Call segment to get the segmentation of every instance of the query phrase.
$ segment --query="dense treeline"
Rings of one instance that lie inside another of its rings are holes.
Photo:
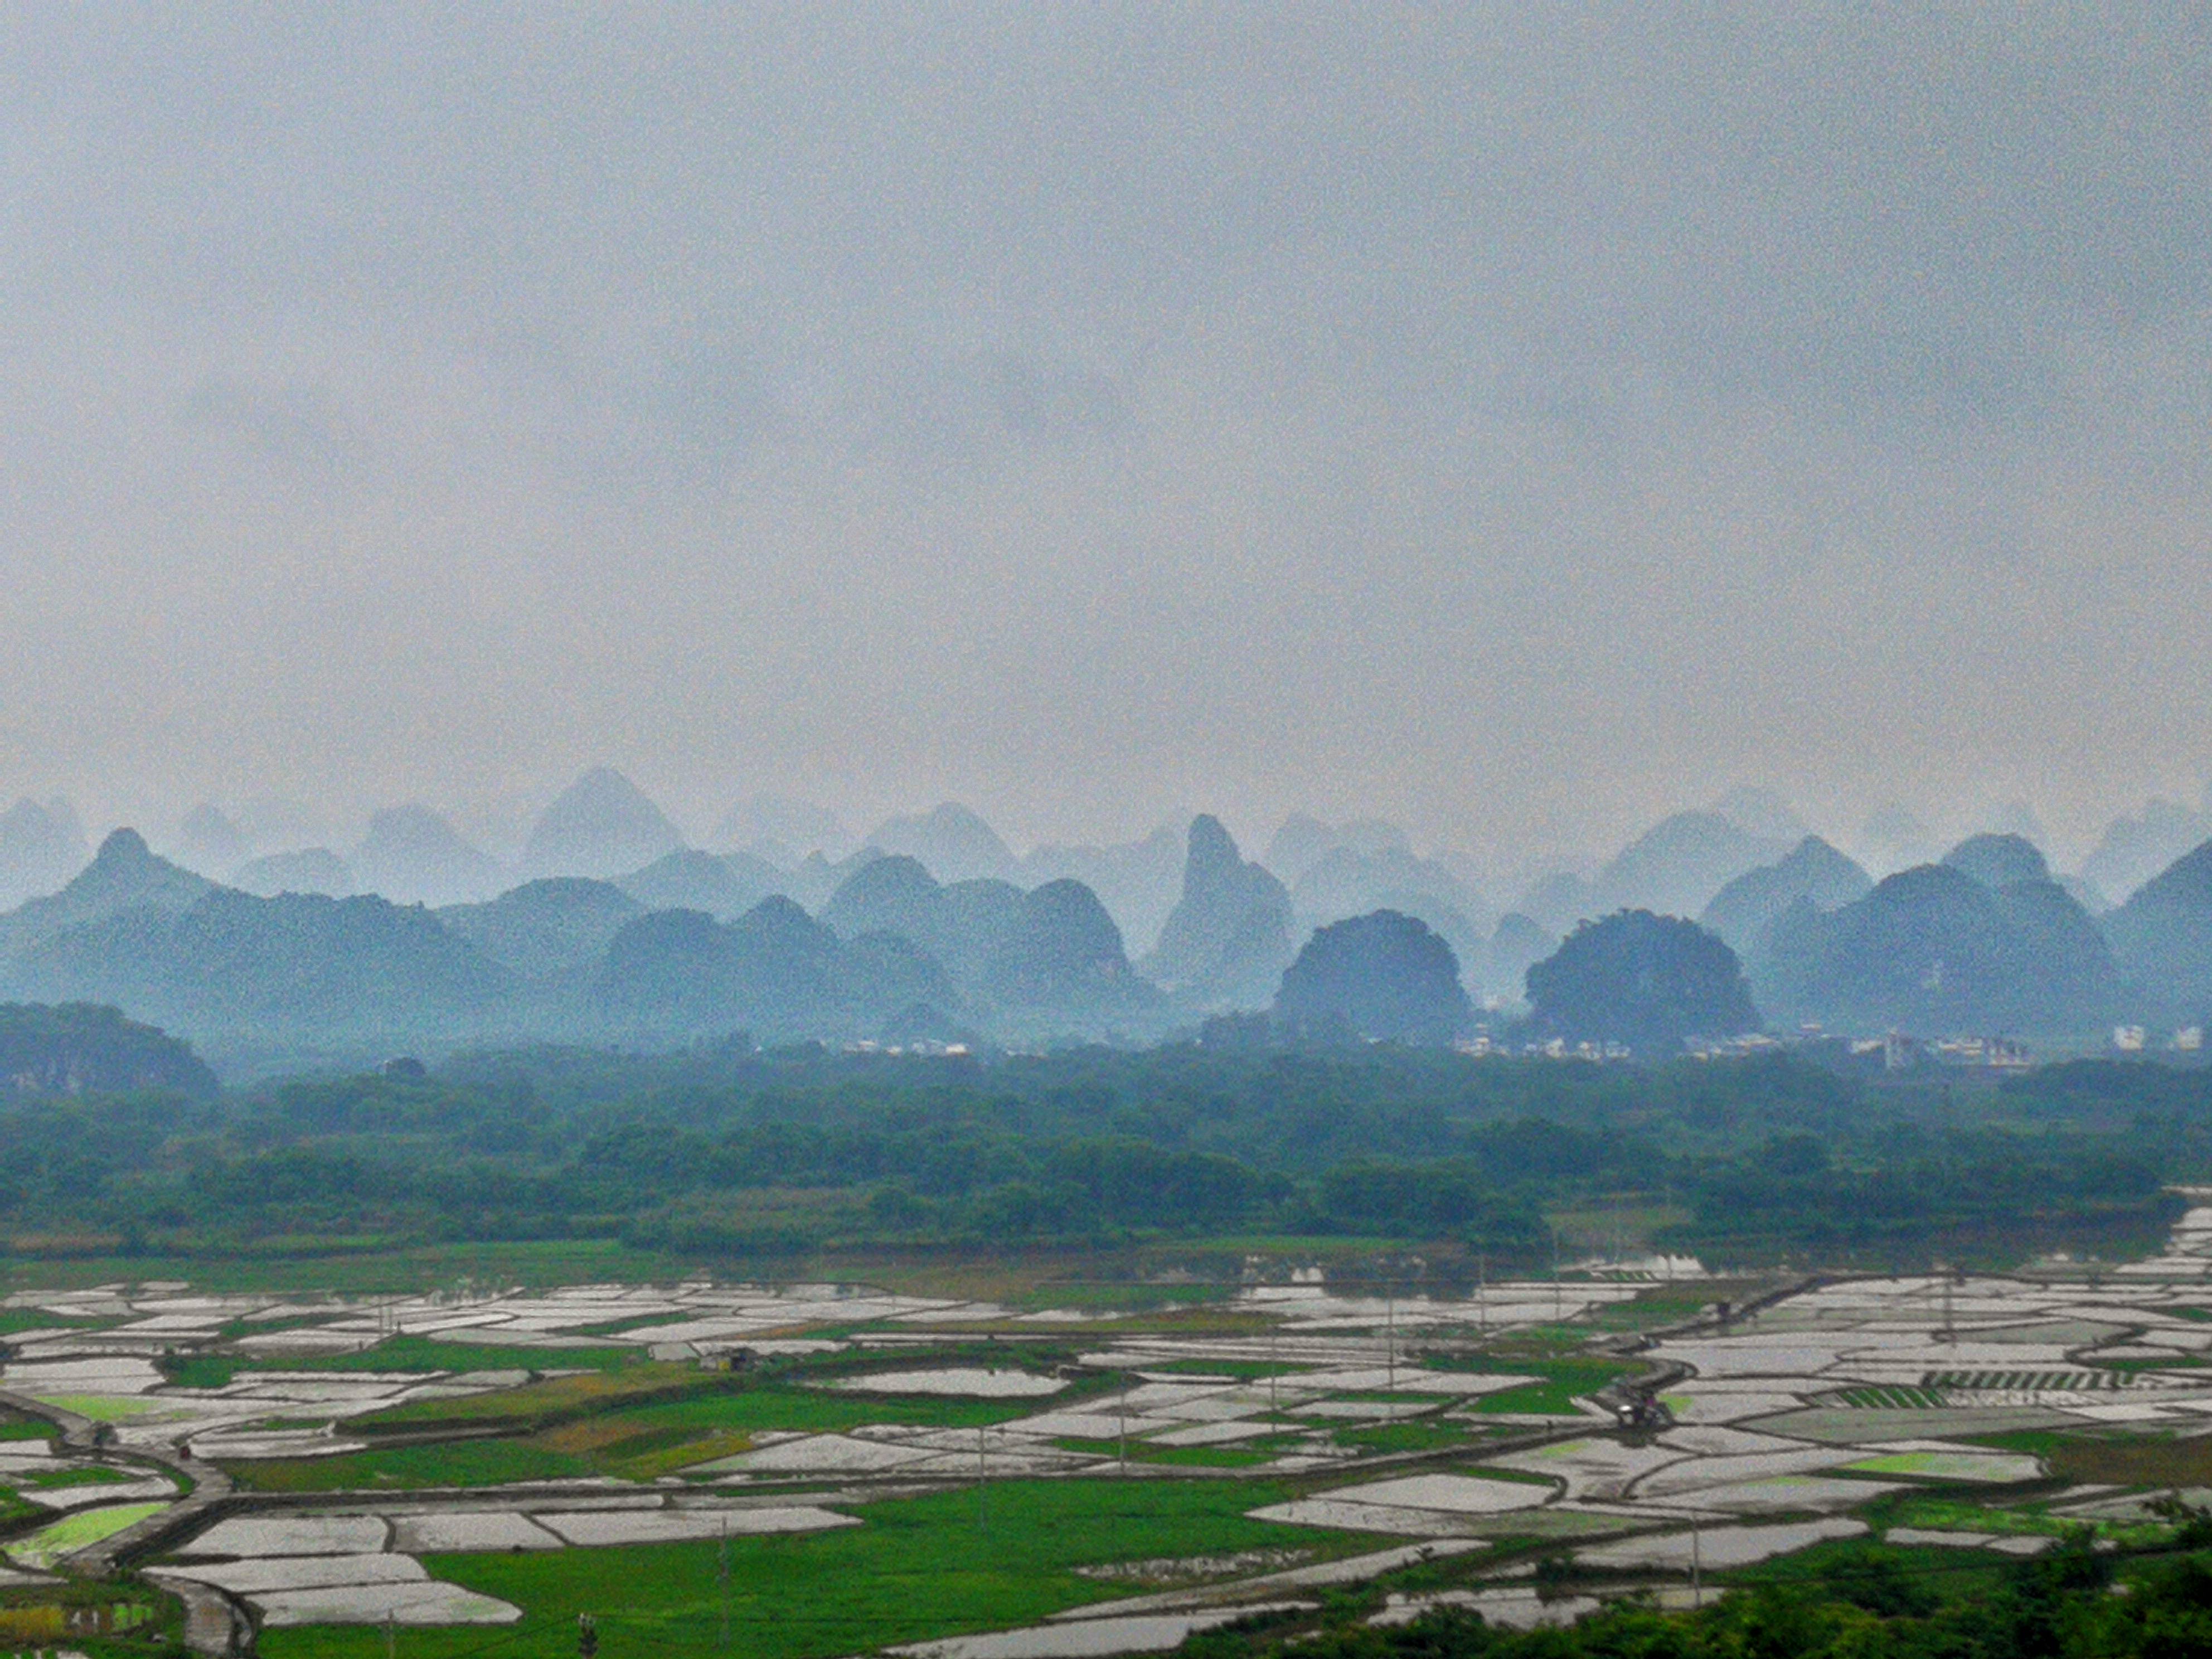
[[[150,1093],[37,1100],[0,1111],[0,1235],[19,1240],[103,1234],[185,1250],[263,1237],[501,1237],[621,1236],[642,1243],[738,1253],[838,1243],[1109,1239],[1137,1235],[1337,1235],[1456,1245],[1507,1262],[1545,1260],[1558,1214],[1632,1203],[1659,1214],[1659,1242],[1726,1260],[1910,1261],[1964,1240],[1972,1249],[2153,1236],[2172,1206],[2168,1183],[2212,1174],[2212,1073],[2102,1063],[2056,1067],[1994,1087],[1962,1075],[1867,1079],[1790,1055],[1647,1068],[1492,1059],[1379,1048],[1362,1053],[1086,1050],[990,1060],[726,1047],[664,1057],[548,1049],[463,1057],[431,1071],[408,1062],[363,1075],[292,1080],[221,1097]]]
[[[1348,1624],[1286,1642],[1260,1631],[1228,1628],[1193,1638],[1180,1651],[1188,1659],[2175,1659],[2212,1652],[2212,1553],[2193,1553],[2118,1564],[2079,1543],[2001,1570],[1863,1544],[1777,1565],[1753,1587],[1733,1592],[1698,1612],[1664,1613],[1645,1601],[1619,1601],[1567,1628],[1521,1632],[1486,1626],[1478,1615],[1446,1606],[1395,1628]]]

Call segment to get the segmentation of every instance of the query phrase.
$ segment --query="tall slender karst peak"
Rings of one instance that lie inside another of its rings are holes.
[[[1202,813],[1196,816],[1190,825],[1185,875],[1185,893],[1192,892],[1194,886],[1218,881],[1224,873],[1242,869],[1243,862],[1238,848],[1230,832],[1215,816]]]
[[[1150,976],[1206,1006],[1261,1007],[1269,1003],[1292,956],[1290,934],[1292,908],[1288,890],[1268,870],[1242,860],[1235,842],[1217,817],[1202,814],[1194,819],[1188,833],[1182,896],[1167,919],[1158,945],[1144,965]]]
[[[621,773],[604,765],[590,769],[553,800],[532,829],[524,860],[533,874],[605,877],[635,872],[684,845],[682,836],[659,807]]]

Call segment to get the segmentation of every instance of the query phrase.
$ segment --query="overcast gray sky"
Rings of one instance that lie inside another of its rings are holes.
[[[74,792],[96,816],[276,793],[346,814],[408,797],[458,807],[546,792],[593,760],[617,763],[701,830],[736,796],[769,788],[825,799],[855,818],[957,797],[1024,839],[1133,834],[1176,807],[1214,807],[1250,835],[1291,809],[1391,815],[1443,845],[1607,844],[1668,807],[1767,782],[1842,830],[1891,799],[1937,817],[2019,796],[2074,834],[2155,790],[2195,797],[2212,744],[2204,586],[2212,543],[2212,15],[2204,7],[1566,9],[1479,8],[444,9],[15,7],[0,38],[0,789]]]

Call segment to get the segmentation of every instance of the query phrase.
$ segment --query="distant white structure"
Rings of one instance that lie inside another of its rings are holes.
[[[2124,1053],[2138,1053],[2144,1048],[2146,1042],[2145,1029],[2140,1025],[2120,1025],[2113,1028],[2112,1044],[2115,1049]]]

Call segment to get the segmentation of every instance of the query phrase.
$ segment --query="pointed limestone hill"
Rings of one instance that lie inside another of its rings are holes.
[[[1873,887],[1873,880],[1860,866],[1817,836],[1808,836],[1781,861],[1746,872],[1723,887],[1699,918],[1700,925],[1722,938],[1741,954],[1753,951],[1772,922],[1794,903],[1802,899],[1820,911],[1833,910],[1863,897]]]
[[[1202,814],[1192,821],[1181,897],[1164,925],[1158,945],[1143,966],[1149,977],[1202,1008],[1261,1008],[1271,1005],[1283,971],[1294,957],[1290,936],[1293,905],[1282,883],[1261,866],[1243,860],[1232,838],[1216,817]]]
[[[57,894],[29,902],[0,919],[0,956],[13,956],[72,927],[140,909],[177,912],[189,908],[214,889],[215,884],[154,854],[135,829],[116,829],[103,842],[92,862]]]
[[[361,887],[399,902],[421,902],[435,906],[489,899],[510,884],[507,874],[495,860],[467,841],[445,818],[422,805],[412,803],[374,812],[363,842],[349,862]]]
[[[975,879],[1008,880],[1016,872],[1017,860],[998,834],[977,813],[956,803],[944,803],[922,814],[890,818],[871,835],[866,844],[884,853],[917,859],[939,881],[951,884]]]
[[[2171,1016],[2197,1023],[2212,1012],[2212,841],[2206,841],[2140,886],[2124,904],[2100,920],[2121,968],[2133,985]]]
[[[636,871],[684,847],[683,837],[660,809],[618,771],[601,765],[587,770],[546,808],[530,834],[524,854],[525,866],[534,875],[612,878]]]
[[[1316,931],[1283,975],[1273,1010],[1278,1024],[1308,1038],[1352,1041],[1386,1041],[1423,1046],[1447,1045],[1471,1027],[1474,1011],[1460,980],[1460,963],[1448,943],[1418,919],[1387,909],[1335,922]]]

